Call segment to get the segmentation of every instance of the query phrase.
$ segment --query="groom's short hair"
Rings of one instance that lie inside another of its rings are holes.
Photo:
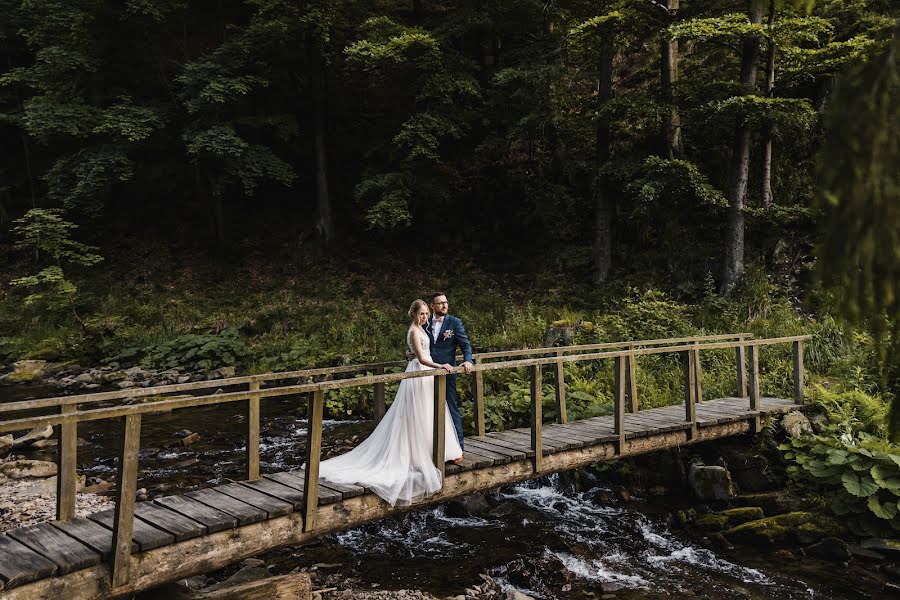
[[[446,293],[442,291],[437,291],[430,294],[430,304],[433,304],[436,298],[440,296],[446,296]]]

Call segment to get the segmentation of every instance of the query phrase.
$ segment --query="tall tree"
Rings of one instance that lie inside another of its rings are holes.
[[[727,194],[729,205],[724,243],[725,251],[719,286],[720,293],[727,295],[733,291],[744,274],[745,262],[745,217],[744,212],[749,176],[751,133],[749,124],[739,123],[735,131],[729,166]],[[742,94],[747,97],[755,92],[758,60],[760,48],[760,33],[758,29],[752,29],[744,38],[741,56],[740,82]],[[764,0],[750,0],[748,13],[751,26],[761,24],[764,7]]]
[[[762,134],[763,155],[762,160],[762,171],[760,183],[761,189],[761,202],[764,207],[770,207],[773,201],[772,186],[772,167],[773,135],[772,126],[769,124],[764,127]],[[775,82],[775,70],[776,48],[774,32],[776,13],[776,0],[769,0],[767,32],[766,75],[763,95],[767,98],[771,98],[774,92]]]
[[[664,116],[663,133],[668,158],[682,158],[684,154],[681,125],[681,117],[675,104],[673,91],[678,79],[678,60],[679,46],[678,39],[666,30],[663,34],[661,44],[661,77],[663,96],[663,100],[671,105]],[[680,0],[666,0],[667,22],[667,28],[677,17],[680,6]]]

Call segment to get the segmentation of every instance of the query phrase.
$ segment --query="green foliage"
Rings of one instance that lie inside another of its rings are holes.
[[[794,438],[779,447],[790,464],[787,470],[795,484],[807,493],[823,496],[828,508],[835,514],[846,519],[855,530],[866,535],[893,535],[885,532],[887,527],[900,532],[898,505],[900,501],[900,448],[886,441],[886,427],[887,403],[858,391],[840,393],[830,392],[816,385],[810,397],[811,403],[824,412],[827,420],[819,434]]]
[[[248,356],[249,350],[235,329],[225,329],[217,334],[184,334],[163,343],[149,345],[141,348],[131,347],[109,358],[104,362],[131,362],[138,363],[143,367],[163,370],[181,367],[190,370],[208,370],[225,366],[235,366]]]
[[[17,237],[16,248],[45,262],[50,261],[54,263],[41,269],[35,274],[16,278],[10,282],[13,287],[23,288],[32,292],[23,299],[25,304],[45,303],[48,308],[55,309],[71,305],[77,290],[76,286],[65,277],[63,265],[88,267],[96,264],[102,260],[101,256],[95,252],[95,248],[73,240],[71,235],[77,226],[63,218],[61,211],[52,209],[31,209],[26,215],[16,221],[13,230]]]

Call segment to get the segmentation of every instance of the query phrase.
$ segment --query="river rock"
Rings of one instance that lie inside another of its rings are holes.
[[[813,434],[813,429],[809,419],[802,413],[798,411],[793,411],[788,413],[782,418],[781,425],[785,432],[791,437],[799,437],[808,436]]]
[[[506,596],[506,600],[536,600],[532,597],[517,590],[509,589]]]
[[[260,580],[271,576],[271,573],[265,567],[251,566],[246,566],[224,581],[205,588],[204,592],[209,592],[230,587],[234,585]]]
[[[868,538],[861,540],[860,545],[863,548],[883,553],[894,557],[895,558],[900,558],[900,540],[894,539]]]
[[[182,446],[188,446],[200,440],[201,437],[199,433],[194,432],[182,438],[180,442]]]
[[[767,517],[788,512],[793,512],[805,510],[809,506],[809,502],[800,498],[795,497],[783,491],[776,491],[774,492],[767,492],[744,494],[739,495],[733,499],[733,503],[742,506],[753,506],[761,508]]]
[[[78,375],[74,378],[74,381],[85,384],[92,383],[93,381],[93,376],[89,372],[85,372]]]
[[[707,501],[711,500],[726,501],[734,494],[731,476],[728,470],[720,466],[707,466],[695,462],[691,464],[688,475],[688,482],[694,495],[701,500]]]
[[[11,479],[36,478],[41,478],[53,476],[57,474],[57,467],[56,463],[46,461],[32,460],[17,460],[0,464],[0,471],[5,475]]]
[[[796,541],[800,535],[814,540],[820,540],[826,537],[832,537],[841,533],[842,529],[836,522],[828,517],[801,511],[797,511],[751,521],[736,526],[723,532],[724,536],[732,543],[761,546],[765,547],[789,545]]]
[[[847,544],[839,538],[835,537],[828,537],[804,549],[805,553],[810,556],[838,562],[844,562],[849,561],[852,556]]]
[[[25,446],[39,440],[44,440],[51,437],[53,434],[53,427],[48,425],[48,426],[41,428],[42,427],[35,428],[19,438],[15,439],[13,443],[14,448]]]
[[[12,448],[14,439],[12,434],[0,436],[0,454]]]
[[[490,505],[482,494],[471,494],[462,498],[449,501],[445,506],[445,512],[448,517],[461,518],[485,515],[490,509]]]
[[[9,375],[8,380],[16,383],[29,382],[41,378],[45,374],[48,362],[44,360],[22,360],[14,363],[14,372]]]

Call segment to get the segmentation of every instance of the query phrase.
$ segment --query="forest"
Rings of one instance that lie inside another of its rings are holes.
[[[137,385],[128,373],[137,368],[146,385],[403,358],[407,308],[414,299],[443,290],[479,352],[553,345],[552,331],[566,330],[569,343],[592,343],[745,332],[761,338],[808,334],[806,398],[824,415],[814,434],[778,445],[768,430],[769,450],[779,452],[791,491],[861,535],[897,536],[900,531],[900,112],[900,5],[890,0],[144,0],[0,0],[0,401],[16,397],[12,383],[47,394]],[[528,372],[520,368],[485,381],[487,427],[497,430],[527,425],[530,405]],[[573,364],[567,372],[571,419],[612,413],[613,375]],[[636,371],[643,407],[680,402],[681,365],[651,357]],[[762,394],[791,397],[791,357],[789,348],[760,357]],[[372,416],[368,391],[347,387],[328,396],[325,412],[336,419]],[[702,374],[703,391],[716,397],[731,395],[733,357],[712,351]],[[554,418],[553,387],[543,389],[544,415]]]

